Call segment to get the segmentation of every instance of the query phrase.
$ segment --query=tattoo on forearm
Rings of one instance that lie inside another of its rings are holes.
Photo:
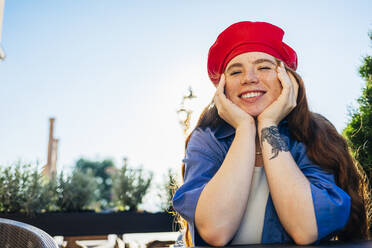
[[[272,151],[273,155],[270,159],[270,160],[278,156],[279,152],[282,151],[289,151],[288,146],[285,141],[281,138],[278,128],[275,126],[269,126],[271,127],[264,128],[262,129],[261,134],[261,146],[265,140],[272,146]]]

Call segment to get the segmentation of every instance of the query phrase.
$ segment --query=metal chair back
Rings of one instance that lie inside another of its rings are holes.
[[[0,218],[0,247],[7,248],[19,247],[26,248],[58,248],[58,245],[50,235],[40,229],[28,224],[8,219]]]

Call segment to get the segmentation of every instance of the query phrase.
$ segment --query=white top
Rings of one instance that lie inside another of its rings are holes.
[[[246,210],[239,228],[237,231],[231,244],[235,245],[248,244],[260,244],[262,235],[266,205],[269,193],[269,189],[266,178],[265,172],[263,166],[259,167],[255,167],[253,176]]]

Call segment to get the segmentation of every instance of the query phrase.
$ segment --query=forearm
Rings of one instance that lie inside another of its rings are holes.
[[[211,180],[207,183],[200,196],[197,204],[195,216],[195,223],[202,238],[212,245],[224,245],[235,233],[239,226],[247,204],[248,198],[254,166],[255,156],[255,140],[256,132],[255,127],[248,127],[236,129],[235,137],[225,158],[221,166]]]
[[[261,146],[264,162],[264,166],[270,192],[276,210],[282,224],[285,229],[298,244],[305,244],[314,242],[317,238],[317,228],[315,215],[310,186],[310,183],[298,167],[291,154],[288,150],[288,145],[280,142],[269,142],[270,137],[264,137],[272,135],[278,130],[274,128],[275,126],[268,124],[266,125],[260,125],[258,130],[261,142]],[[266,131],[271,130],[265,134],[265,127]]]

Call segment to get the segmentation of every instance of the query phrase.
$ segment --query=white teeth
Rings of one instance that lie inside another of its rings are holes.
[[[246,94],[245,94],[240,97],[245,98],[247,98],[256,97],[264,94],[262,93],[264,92],[251,92]]]

